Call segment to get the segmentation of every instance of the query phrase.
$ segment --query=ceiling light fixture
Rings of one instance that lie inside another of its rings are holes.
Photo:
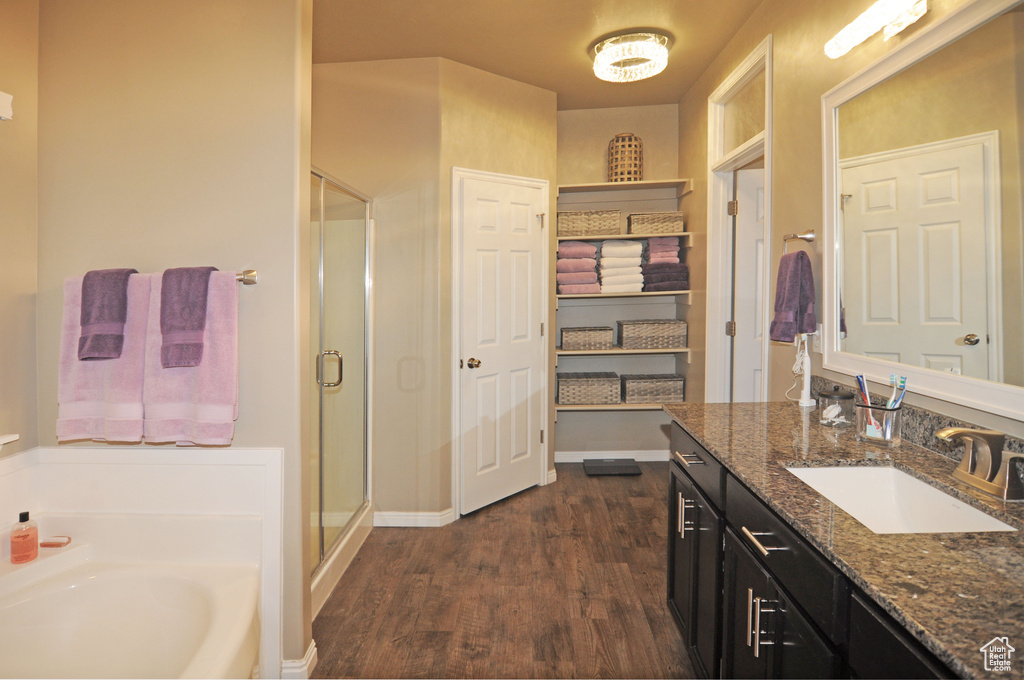
[[[824,47],[825,54],[831,59],[835,59],[847,53],[854,47],[882,29],[885,41],[892,37],[922,17],[928,11],[927,0],[879,0],[832,38]]]
[[[668,64],[668,54],[671,43],[669,36],[652,32],[639,32],[615,36],[599,41],[592,49],[595,75],[600,79],[610,82],[631,82],[649,78],[663,71]]]

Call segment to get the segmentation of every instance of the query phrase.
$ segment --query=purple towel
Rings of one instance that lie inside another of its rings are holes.
[[[779,266],[774,307],[775,315],[770,327],[770,340],[782,342],[792,342],[797,334],[816,332],[816,318],[814,308],[815,291],[810,259],[805,250],[783,255]]]
[[[688,265],[684,263],[676,263],[657,262],[653,263],[645,263],[642,268],[644,274],[661,273],[684,273],[688,275]]]
[[[210,274],[217,269],[213,267],[196,267],[192,268],[178,268],[165,270],[162,277],[160,307],[160,328],[162,337],[161,363],[164,368],[199,366],[203,353],[203,334],[206,324],[208,291]]]
[[[661,292],[681,290],[689,290],[689,284],[685,281],[677,281],[673,282],[653,283],[644,285],[644,292]]]
[[[81,333],[78,340],[78,360],[115,359],[121,356],[124,343],[124,328],[126,320],[128,304],[127,296],[128,280],[131,274],[138,273],[135,269],[122,268],[88,271],[83,278],[81,293],[81,311],[80,315]]]
[[[593,258],[559,258],[556,262],[556,272],[589,272],[597,270],[597,260]]]
[[[563,241],[558,244],[557,254],[559,258],[594,258],[597,252],[597,248],[594,244],[581,241]]]
[[[558,290],[559,294],[596,294],[601,292],[601,286],[595,282],[591,284],[565,285],[559,285]]]
[[[567,272],[556,274],[556,279],[558,284],[573,285],[596,283],[598,282],[598,276],[597,272]]]
[[[667,272],[665,273],[652,273],[644,274],[644,282],[647,283],[682,282],[688,282],[688,274],[684,272]]]

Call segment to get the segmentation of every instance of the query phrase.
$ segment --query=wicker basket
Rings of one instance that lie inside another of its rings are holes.
[[[660,319],[654,320],[617,321],[620,344],[623,349],[648,349],[685,348],[687,344],[687,325],[686,321]]]
[[[628,227],[628,233],[647,234],[680,233],[685,232],[685,217],[683,212],[653,212],[651,213],[637,213],[631,214],[627,217]]]
[[[619,376],[613,372],[597,372],[595,373],[557,373],[557,403],[563,405],[592,405],[619,404],[621,391]]]
[[[680,403],[684,401],[685,379],[681,376],[673,374],[663,374],[659,375],[621,375],[621,392],[623,402],[627,404],[672,403]]]
[[[642,140],[632,133],[622,133],[617,135],[610,141],[608,151],[608,182],[616,182],[642,181],[643,177],[643,147]]]
[[[562,237],[597,236],[616,235],[620,234],[620,210],[594,210],[592,211],[561,211],[557,213],[557,236]]]
[[[561,350],[606,350],[614,347],[614,329],[610,327],[574,327],[572,328],[562,328],[561,333]]]

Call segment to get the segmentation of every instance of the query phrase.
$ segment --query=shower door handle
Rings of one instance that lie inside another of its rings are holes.
[[[317,384],[323,387],[334,387],[341,384],[343,376],[343,358],[340,352],[333,350],[326,350],[319,353],[317,358],[316,377]],[[337,356],[339,366],[337,382],[324,382],[323,378],[324,358],[329,355]]]

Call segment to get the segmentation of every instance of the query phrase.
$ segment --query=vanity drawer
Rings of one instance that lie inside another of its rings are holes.
[[[726,519],[743,541],[761,560],[780,584],[787,589],[811,618],[832,641],[838,643],[845,633],[846,609],[848,601],[848,582],[818,551],[796,533],[759,499],[731,475],[727,475],[726,488]]]
[[[677,424],[673,423],[671,431],[671,459],[681,466],[714,505],[719,508],[723,508],[724,485],[725,473],[720,463]]]

